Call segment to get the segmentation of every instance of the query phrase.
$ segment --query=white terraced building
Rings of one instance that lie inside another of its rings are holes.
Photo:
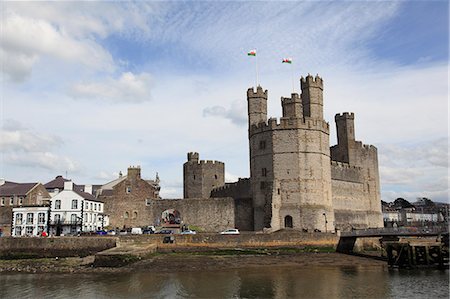
[[[12,236],[18,237],[25,236],[40,236],[44,231],[48,234],[48,224],[49,206],[23,206],[19,207],[13,208],[12,231]]]
[[[50,234],[58,236],[61,235],[75,235],[81,232],[94,232],[103,229],[110,224],[107,215],[104,214],[104,203],[91,194],[92,190],[92,186],[85,186],[85,192],[72,189],[74,185],[72,181],[68,181],[64,183],[64,190],[53,196],[51,200],[50,219]]]

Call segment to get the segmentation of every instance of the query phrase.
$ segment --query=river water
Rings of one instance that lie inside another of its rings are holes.
[[[330,267],[310,268],[288,267],[266,267],[260,268],[234,270],[162,273],[147,272],[104,274],[95,273],[89,274],[0,274],[0,298],[422,298],[449,298],[449,272],[437,270],[390,270],[380,267],[365,268],[359,267]]]

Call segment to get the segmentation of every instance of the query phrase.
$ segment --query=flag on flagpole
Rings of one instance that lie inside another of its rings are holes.
[[[285,63],[292,64],[292,58],[284,58],[282,61],[282,63]]]
[[[256,49],[254,49],[250,51],[246,54],[249,56],[256,56]]]

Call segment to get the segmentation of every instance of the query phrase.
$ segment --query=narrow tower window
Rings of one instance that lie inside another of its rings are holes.
[[[267,169],[266,168],[262,168],[262,176],[265,177],[267,176]]]
[[[266,147],[266,142],[267,141],[264,140],[260,141],[259,146],[260,149],[265,149]]]

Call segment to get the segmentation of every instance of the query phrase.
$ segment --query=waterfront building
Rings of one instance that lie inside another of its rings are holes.
[[[16,207],[12,209],[12,236],[16,237],[27,236],[27,237],[34,236],[41,236],[43,232],[48,233],[48,224],[50,207],[48,206],[28,206]]]
[[[51,201],[50,218],[50,234],[58,236],[61,235],[75,235],[82,232],[94,232],[103,229],[110,224],[108,217],[104,212],[104,203],[89,192],[93,189],[88,185],[84,187],[87,192],[84,192],[74,189],[75,184],[71,181],[66,181],[64,184],[64,189],[52,197]]]
[[[12,211],[14,207],[35,206],[41,206],[48,203],[50,199],[50,195],[41,183],[36,182],[32,183],[20,183],[8,181],[0,178],[0,228],[4,236],[8,236],[11,235]]]

